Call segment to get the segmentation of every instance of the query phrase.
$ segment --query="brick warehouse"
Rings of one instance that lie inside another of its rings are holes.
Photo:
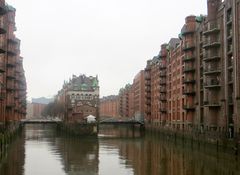
[[[25,118],[26,112],[26,83],[25,76],[23,68],[23,59],[20,55],[20,40],[16,38],[14,33],[16,29],[15,24],[15,10],[12,6],[5,4],[5,0],[0,0],[0,118],[1,128],[3,129],[7,128],[11,128],[12,124],[16,124],[20,119]]]
[[[179,36],[179,42],[175,44],[176,49],[172,49],[172,38],[167,45],[167,65],[162,68],[168,71],[160,74],[160,83],[158,84],[161,94],[159,104],[168,103],[163,108],[162,112],[166,112],[167,117],[158,117],[158,121],[155,116],[158,116],[159,111],[155,101],[157,95],[154,94],[155,82],[159,77],[155,77],[157,73],[148,75],[149,71],[153,69],[156,62],[160,63],[165,61],[165,57],[160,54],[148,62],[146,69],[145,67],[147,85],[146,90],[146,100],[152,99],[146,103],[146,108],[151,108],[151,111],[146,111],[146,117],[150,123],[174,129],[208,131],[221,133],[223,134],[228,133],[228,137],[233,137],[234,133],[239,134],[240,130],[239,115],[240,110],[239,101],[239,74],[240,70],[239,57],[240,50],[239,45],[240,28],[239,24],[240,16],[240,2],[236,0],[227,0],[223,2],[220,0],[208,0],[208,14],[205,16],[188,16]],[[166,85],[167,89],[165,89],[165,77],[167,77]],[[166,93],[167,100],[164,98]],[[161,70],[160,64],[158,69]],[[149,94],[150,89],[151,97]],[[161,113],[162,116],[166,115]]]
[[[113,95],[101,98],[100,101],[100,116],[104,118],[107,117],[120,117],[135,118],[139,120],[143,120],[144,119],[145,105],[145,79],[144,72],[142,69],[134,78],[134,79],[132,84],[128,84],[123,88],[120,89],[118,95]]]
[[[238,0],[207,0],[208,15],[193,16],[193,15],[187,16],[178,38],[172,38],[167,44],[162,44],[159,54],[152,59],[147,61],[147,64],[144,70],[145,78],[145,96],[140,100],[145,101],[144,116],[146,123],[157,128],[167,128],[171,130],[204,132],[230,138],[239,136],[240,132],[240,56],[240,1]],[[124,111],[120,104],[128,103],[131,104],[129,100],[125,102],[121,96],[119,107],[120,113]]]

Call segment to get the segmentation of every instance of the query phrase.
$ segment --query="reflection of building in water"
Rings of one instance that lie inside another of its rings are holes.
[[[71,137],[73,138],[65,138],[59,139],[56,143],[57,148],[62,158],[62,160],[64,167],[65,172],[69,174],[90,175],[97,175],[98,173],[99,157],[99,146],[98,141],[97,139],[77,138]]]
[[[144,140],[140,140],[133,142],[128,140],[115,142],[120,150],[120,156],[127,160],[126,163],[132,166],[134,170],[134,174],[141,175],[182,175],[191,174],[200,175],[204,174],[205,175],[220,174],[224,175],[235,174],[240,174],[239,166],[237,161],[235,161],[235,158],[229,155],[219,153],[217,157],[217,153],[210,150],[205,149],[200,151],[198,150],[193,150],[190,145],[188,148],[187,146],[183,147],[183,144],[180,143],[176,144],[162,141],[152,135]]]
[[[25,135],[23,131],[20,136],[17,136],[15,140],[11,145],[8,150],[7,153],[3,159],[0,158],[0,175],[23,175],[24,173],[24,168],[25,158]]]

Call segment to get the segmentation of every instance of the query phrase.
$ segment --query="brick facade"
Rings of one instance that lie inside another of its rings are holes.
[[[14,33],[16,29],[15,24],[15,10],[12,6],[6,5],[4,0],[0,0],[0,121],[3,128],[7,123],[11,122],[18,121],[23,118],[25,118],[26,112],[26,83],[25,76],[23,68],[23,59],[20,55],[20,40],[16,38]]]

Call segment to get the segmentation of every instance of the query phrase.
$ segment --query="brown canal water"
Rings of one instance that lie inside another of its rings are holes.
[[[55,125],[27,124],[14,142],[10,145],[6,154],[2,156],[0,167],[0,175],[216,175],[240,175],[240,163],[236,157],[208,150],[198,150],[178,143],[170,142],[160,138],[159,134],[146,133],[143,137],[138,130],[131,127],[118,126],[106,126],[100,129],[100,133],[98,138],[83,138],[71,137],[58,132]]]

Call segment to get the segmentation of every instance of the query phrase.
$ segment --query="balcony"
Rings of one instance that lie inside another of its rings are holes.
[[[160,80],[160,85],[166,85],[166,80]]]
[[[5,64],[4,63],[0,63],[0,73],[6,72],[5,71]]]
[[[147,105],[151,105],[151,100],[149,99],[147,99],[145,103]]]
[[[160,101],[165,102],[163,101],[168,101],[166,99],[166,95],[160,95]]]
[[[206,52],[203,56],[203,61],[207,61],[205,62],[209,61],[220,60],[220,58],[221,58],[219,54],[215,53],[216,54],[206,54]]]
[[[194,66],[192,65],[188,65],[184,67],[183,71],[184,73],[189,72],[194,72],[195,70]]]
[[[0,53],[5,53],[6,49],[6,43],[4,38],[3,35],[0,35]]]
[[[151,81],[150,80],[146,80],[145,83],[146,86],[151,86]]]
[[[11,108],[15,106],[14,99],[12,98],[8,99],[7,99],[6,103],[6,107]]]
[[[14,90],[15,89],[14,85],[14,81],[12,80],[8,80],[7,83],[7,90]]]
[[[220,81],[216,79],[212,79],[204,83],[204,88],[220,88],[221,87],[220,82]]]
[[[160,77],[166,77],[166,71],[161,71],[160,73]]]
[[[204,106],[207,107],[221,107],[221,106],[219,102],[216,102],[204,101]]]
[[[203,44],[203,48],[218,47],[221,45],[220,40],[218,39],[209,39],[205,40]]]
[[[220,30],[220,25],[216,24],[212,24],[208,23],[208,25],[206,27],[204,32],[202,33],[205,35],[207,35],[213,33],[218,33]]]
[[[7,11],[5,5],[5,1],[0,1],[0,15],[2,15],[6,14]]]
[[[160,87],[160,93],[166,93],[166,88],[164,87]]]
[[[206,75],[213,74],[217,74],[221,73],[221,69],[220,66],[216,65],[207,65],[205,69],[204,70],[204,74]]]
[[[231,94],[228,98],[228,104],[232,105],[233,103],[233,96]]]
[[[185,89],[183,92],[184,95],[193,96],[194,96],[196,92],[194,91],[196,90],[190,89]]]
[[[232,22],[232,15],[227,15],[227,25],[230,25]]]
[[[8,50],[7,48],[8,53],[15,55],[18,53],[18,49],[17,49],[16,45],[9,42],[8,45]]]
[[[160,110],[161,113],[166,113],[167,111],[166,107],[161,107]]]
[[[187,78],[185,77],[183,81],[184,84],[194,84],[195,82],[194,78]]]
[[[190,104],[185,104],[183,107],[184,110],[189,111],[194,111],[195,109],[194,105]]]
[[[6,22],[5,24],[4,18],[2,15],[0,18],[0,34],[5,34],[7,29],[6,26]]]
[[[185,24],[181,31],[181,33],[183,36],[189,34],[196,32],[195,31],[195,25],[187,25]]]
[[[11,79],[15,78],[15,73],[14,69],[8,69],[7,72],[7,78]]]
[[[16,64],[16,57],[12,56],[9,55],[7,58],[7,66],[12,67],[14,67]]]
[[[196,47],[195,46],[194,42],[188,42],[184,43],[183,47],[183,51],[192,50]]]
[[[184,62],[193,61],[195,60],[195,57],[193,56],[185,56],[183,59]]]
[[[145,87],[145,92],[151,92],[151,88],[148,86]]]
[[[164,64],[160,64],[159,69],[161,70],[166,69],[166,65]]]
[[[146,74],[145,77],[146,80],[151,80],[151,76],[148,74]]]
[[[151,94],[150,93],[146,93],[145,98],[150,99],[151,99]]]

